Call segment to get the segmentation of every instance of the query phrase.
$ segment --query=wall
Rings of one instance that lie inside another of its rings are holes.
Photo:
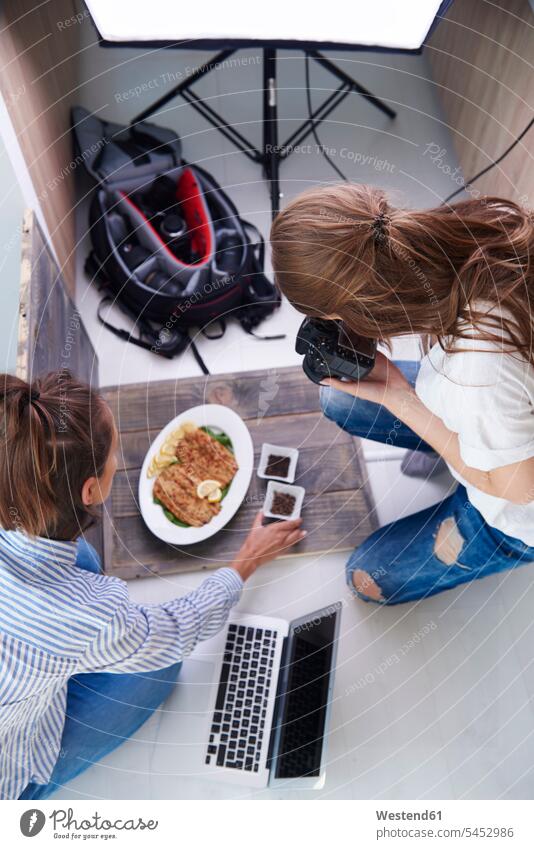
[[[0,136],[0,184],[2,188],[2,194],[0,198],[0,314],[1,318],[0,329],[0,372],[13,372],[16,364],[19,306],[19,285],[21,269],[21,237],[24,207],[24,202],[15,171],[7,154],[2,138]]]
[[[0,88],[31,177],[58,259],[70,289],[74,288],[74,254],[75,234],[73,208],[74,198],[72,168],[73,156],[69,128],[70,124],[69,107],[76,86],[81,25],[86,21],[86,13],[80,13],[73,0],[56,0],[52,3],[37,3],[33,0],[6,0],[0,10]]]
[[[456,150],[466,179],[483,168],[509,146],[534,115],[534,77],[532,63],[534,56],[534,15],[527,0],[455,0],[444,19],[440,22],[425,50],[451,132]],[[534,127],[502,163],[475,184],[484,193],[498,194],[520,200],[530,206],[534,206]]]

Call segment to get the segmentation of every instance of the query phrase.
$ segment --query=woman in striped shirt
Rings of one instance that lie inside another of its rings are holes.
[[[130,602],[124,581],[101,574],[98,555],[82,536],[97,514],[96,507],[108,497],[116,469],[117,431],[108,405],[88,387],[63,370],[30,385],[10,375],[1,376],[0,529],[0,799],[44,799],[133,734],[169,694],[176,682],[182,658],[190,653],[198,642],[218,633],[239,598],[244,581],[261,565],[303,538],[300,521],[262,525],[260,514],[232,566],[217,570],[190,594],[159,605],[143,605]]]

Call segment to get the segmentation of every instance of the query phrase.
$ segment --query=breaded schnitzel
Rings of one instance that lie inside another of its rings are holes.
[[[238,467],[233,454],[215,439],[201,429],[197,429],[184,435],[177,445],[176,450],[176,455],[180,463],[191,466],[198,476],[200,481],[206,479],[216,479],[223,488],[231,482],[237,471]]]
[[[195,473],[191,467],[179,463],[175,463],[162,471],[156,480],[154,485],[153,494],[174,516],[183,522],[194,527],[201,527],[212,519],[220,510],[220,504],[212,503],[198,497],[196,493],[197,486],[201,479]]]
[[[178,461],[164,468],[158,476],[154,484],[153,495],[161,504],[179,520],[194,527],[200,527],[209,522],[221,509],[220,502],[211,502],[206,498],[201,498],[197,492],[198,485],[204,481],[218,482],[221,489],[229,485],[238,469],[233,453],[202,429],[198,428],[187,432],[181,437],[176,447],[176,456]]]

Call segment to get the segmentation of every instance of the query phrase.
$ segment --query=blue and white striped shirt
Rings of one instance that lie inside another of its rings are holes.
[[[243,583],[235,569],[223,568],[215,572],[194,591],[183,597],[158,605],[141,605],[130,602],[126,583],[120,579],[83,570],[76,565],[77,543],[52,541],[44,538],[30,538],[18,531],[0,531],[0,799],[17,799],[29,782],[47,784],[59,754],[66,709],[67,681],[73,674],[89,672],[134,673],[160,669],[172,665],[190,653],[198,642],[214,635],[222,628],[232,607],[239,600]]]

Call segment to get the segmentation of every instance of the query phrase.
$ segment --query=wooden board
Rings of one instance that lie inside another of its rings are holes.
[[[51,371],[68,369],[77,377],[94,387],[98,387],[98,359],[82,322],[80,314],[69,296],[61,273],[32,211],[27,210],[23,222],[21,244],[21,268],[17,362],[17,376],[30,381]]]
[[[25,215],[22,228],[17,361],[16,374],[23,380],[31,381],[51,371],[68,369],[77,377],[94,387],[98,388],[98,359],[76,308],[68,294],[61,272],[44,237],[34,214],[29,209]],[[104,526],[96,524],[84,533],[88,541],[94,545],[102,558],[104,555]]]
[[[188,408],[203,403],[227,404],[245,419],[254,443],[256,468],[262,443],[269,442],[297,447],[300,451],[296,483],[307,488],[303,516],[308,536],[292,553],[311,556],[334,550],[350,550],[376,528],[375,512],[365,478],[365,470],[359,441],[342,431],[322,416],[319,407],[318,388],[305,378],[300,367],[271,372],[259,371],[107,388],[101,391],[114,412],[120,433],[119,467],[105,520],[106,572],[125,578],[215,568],[232,560],[248,532],[254,516],[263,503],[267,483],[254,474],[244,503],[232,521],[214,537],[202,543],[181,549],[162,542],[150,533],[139,514],[137,493],[140,469],[146,452],[157,433],[172,418]]]

